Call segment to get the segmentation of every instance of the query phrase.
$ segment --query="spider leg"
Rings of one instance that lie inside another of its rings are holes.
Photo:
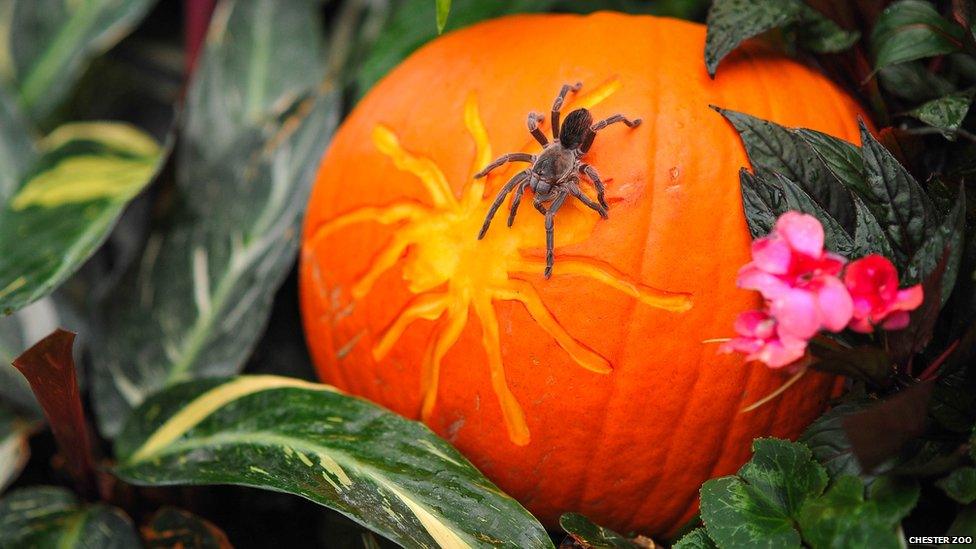
[[[558,194],[554,199],[545,217],[546,239],[547,248],[546,257],[546,264],[544,274],[546,279],[551,277],[554,260],[554,216],[562,205],[568,195],[564,192]]]
[[[544,117],[540,114],[533,112],[528,114],[527,123],[528,128],[533,137],[544,147],[550,142],[539,128],[538,124],[544,120]]]
[[[533,203],[533,205],[541,214],[546,215],[547,211],[543,203],[544,202],[553,198],[553,192],[549,192],[547,193],[536,193]]]
[[[509,193],[528,176],[528,170],[523,170],[511,178],[503,187],[499,192],[489,209],[482,227],[478,235],[478,240],[481,240],[485,235],[496,212],[501,205],[506,195]]]
[[[587,134],[580,149],[584,153],[588,151],[592,144],[597,132],[614,123],[621,122],[632,128],[638,126],[642,120],[638,119],[631,120],[620,114],[616,114],[605,119],[595,123],[588,129]]]
[[[564,84],[556,98],[552,107],[551,114],[551,130],[553,139],[559,139],[560,123],[560,113],[565,97],[569,91],[577,92],[581,88],[582,82],[578,82],[574,85]]]
[[[474,176],[476,178],[481,178],[486,176],[492,170],[508,162],[534,162],[536,156],[526,153],[510,153],[501,156],[489,164],[481,171]]]
[[[608,217],[606,208],[599,204],[594,202],[577,187],[572,187],[569,191],[572,195],[582,202],[588,207],[597,212],[603,219],[607,219]]]
[[[530,186],[530,183],[526,181],[519,185],[515,192],[513,200],[511,204],[509,218],[508,216],[507,226],[510,227],[512,226],[525,189]]]
[[[603,206],[604,210],[609,208],[605,199],[605,186],[595,168],[590,165],[582,162],[580,166],[580,171],[588,177],[593,183],[596,189],[599,203]]]

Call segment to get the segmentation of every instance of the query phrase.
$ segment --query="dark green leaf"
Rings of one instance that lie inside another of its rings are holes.
[[[82,505],[72,493],[65,489],[57,487],[35,487],[16,490],[0,500],[0,547],[55,547],[67,549],[137,549],[143,547],[130,520],[121,510],[105,505]]]
[[[22,116],[18,107],[0,86],[0,204],[6,203],[19,187],[27,171],[36,161],[37,152],[31,134],[30,126]]]
[[[878,80],[885,91],[896,97],[909,100],[913,104],[917,104],[955,92],[956,88],[954,84],[942,76],[928,70],[922,60],[883,67],[878,72]]]
[[[937,290],[941,291],[939,306],[945,304],[953,290],[959,270],[962,253],[965,224],[965,209],[966,203],[964,190],[961,186],[955,205],[938,226],[931,232],[912,258],[903,276],[903,284],[910,285],[925,281],[933,274],[943,261],[942,271]]]
[[[901,271],[907,265],[908,261],[925,241],[928,229],[933,226],[932,219],[934,207],[922,188],[893,155],[876,140],[862,121],[861,123],[862,150],[868,194],[871,205],[881,212],[879,221],[893,247],[896,263]]]
[[[64,124],[40,143],[41,155],[26,180],[9,200],[0,214],[0,247],[4,252],[0,257],[0,313],[9,313],[47,295],[78,269],[98,248],[108,235],[127,203],[147,185],[160,164],[161,152],[155,141],[141,131],[126,124],[110,122]]]
[[[773,230],[778,216],[788,209],[781,191],[763,179],[752,174],[744,167],[740,171],[740,186],[745,214],[752,239],[761,238]]]
[[[900,540],[894,529],[889,517],[884,517],[875,502],[864,502],[864,486],[861,480],[852,476],[842,476],[835,480],[823,497],[808,502],[799,513],[798,520],[804,541],[813,549],[839,547],[869,547],[883,549],[897,549],[901,547]]]
[[[962,509],[957,515],[946,534],[951,537],[956,536],[966,536],[972,538],[976,538],[976,506],[971,505]],[[944,544],[940,547],[953,547],[948,544]],[[958,543],[954,546],[958,547]]]
[[[882,386],[895,371],[893,360],[883,349],[875,346],[858,346],[860,347],[838,349],[823,347],[818,347],[814,353],[817,359],[813,366],[818,370],[847,376],[856,379],[873,383]]]
[[[856,31],[849,31],[840,27],[833,21],[811,7],[804,5],[799,15],[797,27],[798,41],[802,48],[815,53],[834,53],[846,50],[855,44],[860,38],[860,33]]]
[[[435,0],[436,4],[436,20],[438,33],[442,33],[446,25],[451,8],[451,0]]]
[[[188,512],[171,507],[164,507],[155,513],[141,530],[146,549],[175,549],[179,548],[206,549],[231,549],[232,547],[225,533],[210,522]]]
[[[87,0],[83,2],[67,2],[63,0],[13,0],[12,4],[6,44],[0,45],[9,55],[11,86],[19,91],[20,102],[35,120],[42,120],[64,101],[83,72],[89,60],[109,48],[126,35],[152,7],[154,0]]]
[[[843,403],[833,407],[807,428],[798,441],[805,444],[811,451],[814,458],[825,467],[832,479],[842,475],[862,475],[862,470],[854,454],[844,428],[843,421],[846,417],[869,406],[870,401],[863,400]]]
[[[875,57],[875,67],[880,68],[890,65],[953,52],[960,49],[963,29],[957,25],[943,18],[935,9],[932,3],[920,0],[900,0],[887,7],[878,20],[872,33],[871,42]]]
[[[870,191],[865,180],[864,162],[860,151],[857,146],[851,143],[818,131],[802,128],[794,131],[815,151],[829,171],[847,188],[851,190],[856,194],[869,195]]]
[[[929,101],[908,113],[929,126],[937,128],[947,140],[955,140],[956,132],[960,127],[967,114],[973,98],[973,90],[966,92],[948,95]]]
[[[177,164],[176,206],[150,236],[143,257],[128,274],[107,305],[104,337],[95,341],[94,402],[100,425],[109,436],[117,433],[129,410],[151,392],[174,382],[206,375],[227,375],[239,371],[266,324],[274,294],[293,264],[299,239],[301,218],[320,158],[337,123],[339,98],[331,80],[324,75],[324,56],[318,45],[323,41],[317,0],[259,1],[223,3],[215,14],[204,55],[189,91]]]
[[[697,528],[684,536],[677,541],[672,549],[719,549],[715,542],[709,537],[705,528]]]
[[[950,497],[960,503],[967,505],[976,501],[976,468],[972,467],[963,467],[955,470],[947,476],[937,481],[936,485],[943,489]]]
[[[896,527],[915,507],[919,498],[920,490],[916,480],[909,478],[901,478],[890,476],[882,476],[873,481],[868,488],[868,495],[872,503],[877,507],[879,518],[892,528]]]
[[[639,546],[627,538],[613,531],[596,524],[583,515],[576,513],[564,513],[559,520],[560,526],[581,546],[587,549],[638,549]]]
[[[773,173],[779,174],[798,184],[815,202],[824,211],[846,231],[853,232],[855,212],[850,193],[828,169],[809,144],[797,133],[777,124],[742,113],[721,109],[716,109],[733,125],[740,135],[756,174],[767,178]]]
[[[462,546],[552,547],[543,528],[526,510],[491,484],[462,455],[420,423],[409,421],[360,399],[344,395],[330,387],[294,379],[271,376],[246,376],[224,380],[201,380],[180,384],[151,397],[135,412],[116,442],[117,474],[128,482],[142,485],[207,484],[236,484],[292,493],[333,509],[407,547]]]

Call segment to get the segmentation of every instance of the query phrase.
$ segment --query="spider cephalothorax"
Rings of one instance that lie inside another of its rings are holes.
[[[484,177],[492,170],[508,162],[531,162],[531,166],[515,175],[504,185],[491,205],[478,236],[479,240],[484,237],[495,214],[508,194],[515,190],[508,219],[508,227],[512,225],[525,189],[530,188],[534,192],[534,207],[545,216],[547,250],[545,276],[549,278],[553,269],[554,217],[568,196],[572,195],[607,219],[607,206],[604,186],[596,170],[591,166],[583,162],[582,158],[590,148],[598,131],[616,122],[621,122],[632,128],[640,124],[640,119],[629,120],[619,113],[595,123],[589,111],[584,108],[574,110],[568,114],[560,127],[560,109],[568,92],[580,90],[581,82],[574,85],[563,85],[554,102],[551,112],[551,127],[553,142],[549,141],[538,125],[545,117],[533,112],[528,115],[528,130],[544,148],[537,156],[526,153],[511,153],[501,156],[476,174],[476,178]],[[586,176],[593,184],[597,191],[598,203],[590,199],[579,187],[581,173]]]

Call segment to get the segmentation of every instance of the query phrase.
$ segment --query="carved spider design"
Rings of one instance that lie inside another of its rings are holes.
[[[538,155],[523,153],[511,153],[503,155],[489,164],[474,177],[478,178],[485,177],[490,171],[509,162],[531,162],[530,167],[517,173],[504,185],[491,205],[478,236],[479,241],[484,237],[496,212],[508,194],[514,192],[507,224],[512,226],[525,189],[530,187],[534,194],[534,206],[545,218],[547,254],[544,274],[547,279],[551,276],[554,260],[554,217],[568,196],[572,195],[606,219],[608,206],[605,200],[605,187],[596,170],[590,165],[583,162],[582,158],[590,149],[597,132],[616,122],[622,122],[632,129],[640,124],[641,119],[630,120],[619,113],[595,123],[590,112],[585,107],[574,110],[568,114],[560,128],[560,110],[568,92],[577,92],[583,84],[578,82],[574,85],[563,85],[553,104],[551,112],[551,126],[553,141],[549,142],[539,127],[539,123],[544,119],[543,115],[533,112],[529,113],[527,122],[530,133],[544,148]],[[579,189],[580,174],[585,175],[593,184],[596,189],[599,203],[594,202]]]

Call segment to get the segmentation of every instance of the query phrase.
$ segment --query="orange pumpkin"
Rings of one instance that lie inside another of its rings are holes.
[[[613,529],[661,535],[673,532],[695,513],[699,486],[705,479],[734,472],[749,457],[751,439],[763,435],[794,437],[822,411],[833,380],[811,372],[771,402],[749,413],[740,410],[783,385],[784,375],[718,352],[712,339],[730,336],[735,315],[758,305],[757,294],[735,288],[736,271],[748,261],[750,240],[742,209],[737,171],[749,161],[735,132],[710,104],[856,141],[856,104],[817,72],[753,45],[725,61],[714,82],[706,74],[702,59],[705,27],[677,20],[599,13],[589,16],[531,15],[502,18],[443,36],[409,57],[365,97],[338,131],[322,163],[305,223],[300,274],[304,328],[321,379],[427,424],[458,447],[493,481],[551,526],[562,512],[577,511]],[[645,119],[635,130],[618,123],[600,132],[587,158],[607,182],[610,216],[606,221],[574,199],[567,202],[555,219],[556,261],[552,279],[543,278],[545,235],[542,216],[526,200],[512,228],[506,228],[504,205],[484,240],[475,238],[495,193],[523,164],[510,164],[482,180],[471,177],[502,152],[540,150],[525,128],[528,111],[547,113],[561,84],[579,82],[584,88],[568,97],[563,113],[587,105],[598,119],[617,113]]]

